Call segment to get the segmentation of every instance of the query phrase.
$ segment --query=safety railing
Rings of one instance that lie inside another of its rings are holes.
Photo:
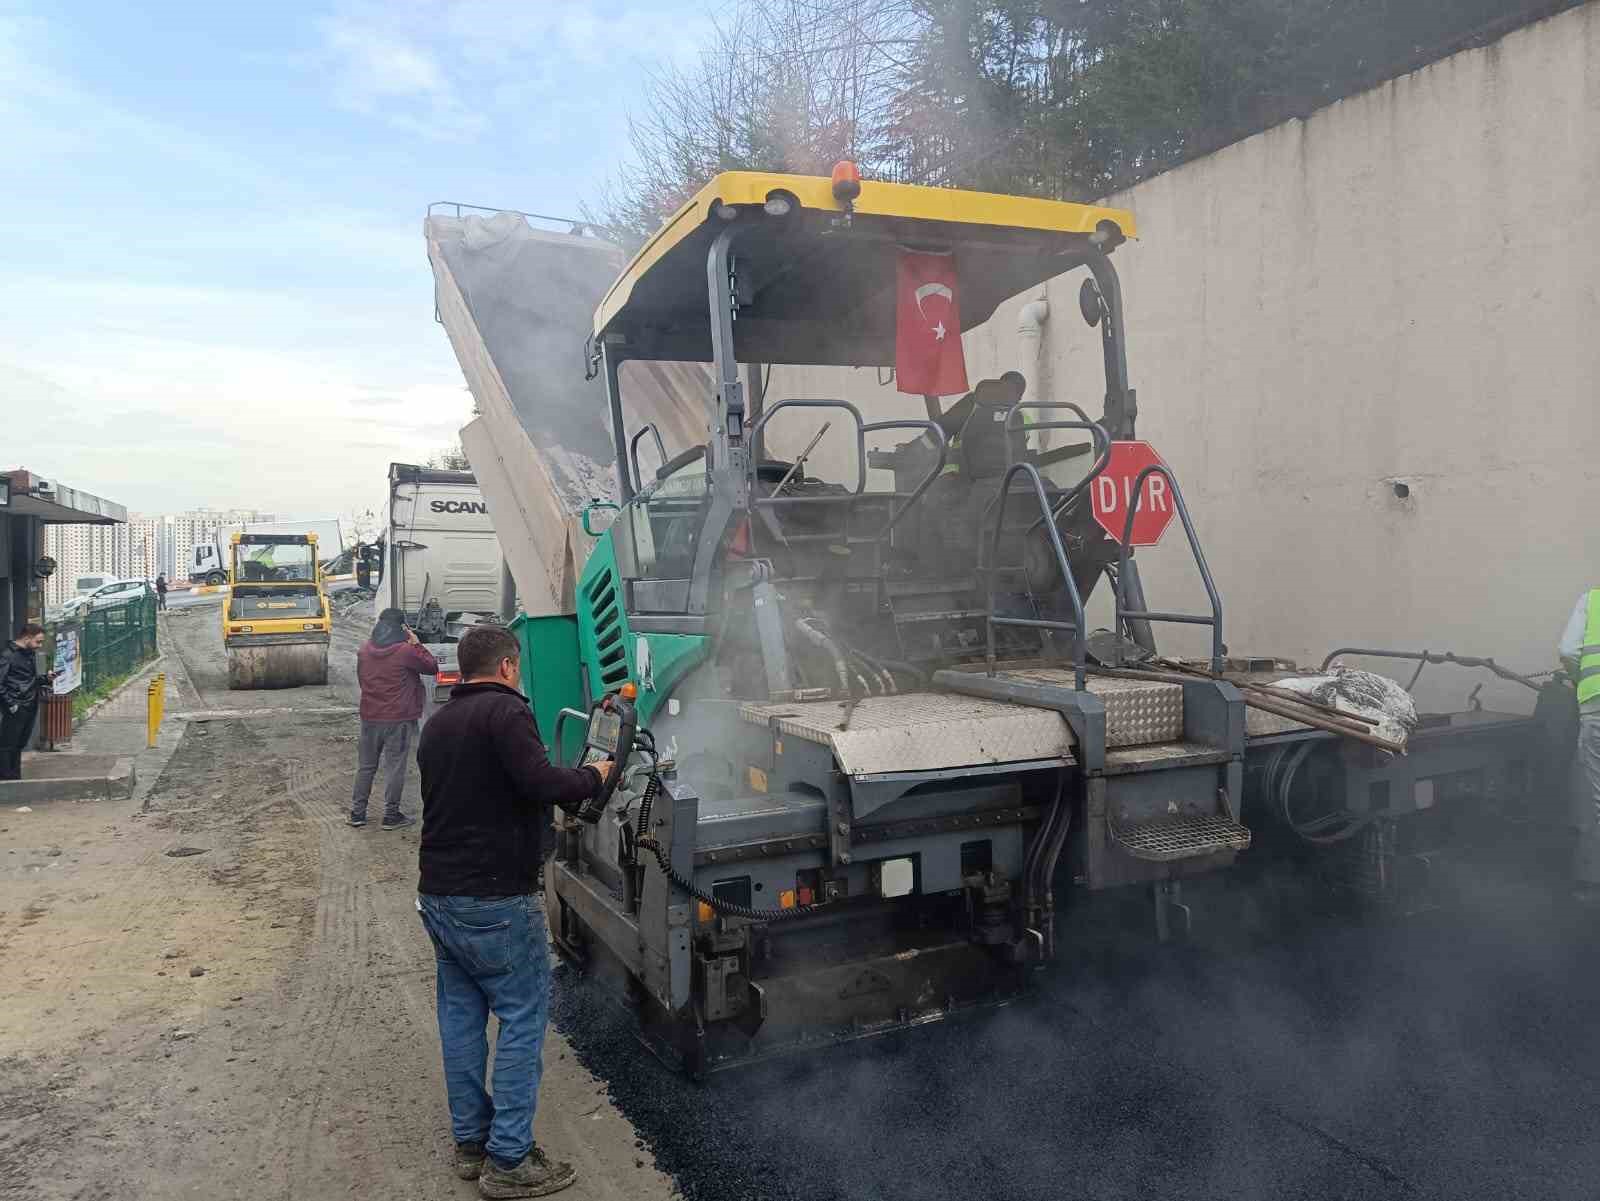
[[[81,619],[80,653],[83,665],[83,689],[92,692],[103,682],[128,675],[157,654],[155,597],[144,597],[114,605],[89,610]]]
[[[1096,451],[1095,461],[1084,477],[1058,497],[1048,511],[1048,520],[1058,520],[1072,501],[1084,493],[1109,462],[1111,439],[1104,427],[1090,419],[1081,407],[1070,401],[1018,401],[1007,412],[1005,423],[1008,466],[1013,460],[1010,435],[1015,432],[1031,433],[1057,429],[1081,429],[1091,435],[1091,447]],[[1078,421],[1018,422],[1028,410],[1066,409],[1077,415]],[[1035,529],[1047,517],[1042,516],[1028,531]]]
[[[1212,629],[1211,670],[1218,675],[1223,671],[1225,654],[1222,604],[1207,564],[1180,488],[1171,470],[1163,464],[1153,464],[1140,471],[1132,486],[1120,549],[1115,612],[1119,635],[1131,636],[1131,623],[1136,621],[1207,625]],[[1129,608],[1127,593],[1133,524],[1143,495],[1145,481],[1153,474],[1160,474],[1169,485],[1175,508],[1182,525],[1212,610],[1210,616],[1203,615]],[[1122,640],[1119,636],[1116,655],[1120,664]]]
[[[752,444],[759,444],[759,435],[774,416],[785,409],[840,409],[849,414],[856,431],[857,476],[854,488],[842,494],[810,496],[784,496],[776,494],[751,499],[753,505],[768,508],[837,505],[847,505],[846,525],[850,520],[849,513],[866,493],[868,458],[866,444],[869,435],[891,429],[913,429],[928,433],[933,440],[936,456],[935,465],[910,492],[891,491],[871,494],[872,498],[886,500],[891,506],[889,519],[870,537],[875,541],[886,537],[908,510],[917,503],[943,471],[948,459],[948,444],[942,429],[934,421],[919,419],[898,419],[866,423],[855,405],[842,400],[819,398],[799,398],[780,401],[764,411],[752,428],[750,438]],[[905,501],[897,508],[892,507],[897,500]],[[834,535],[817,535],[826,539]]]
[[[556,225],[564,225],[575,234],[591,233],[598,234],[598,227],[592,223],[578,218],[533,213],[514,209],[505,209],[451,201],[437,201],[429,203],[426,216],[449,215],[459,219],[468,213],[494,215],[509,214],[531,221],[541,221]]]
[[[1465,668],[1486,670],[1502,679],[1520,684],[1536,692],[1542,691],[1543,687],[1538,678],[1518,673],[1499,664],[1491,657],[1460,656],[1451,652],[1411,651],[1375,648],[1342,647],[1331,650],[1322,662],[1321,669],[1326,672],[1336,658],[1347,656],[1385,658],[1416,662],[1418,667],[1404,687],[1408,692],[1413,690],[1427,665],[1453,665]]]
[[[1071,631],[1075,688],[1082,692],[1086,683],[1086,647],[1084,606],[1074,578],[1055,522],[1049,518],[1051,507],[1038,469],[1028,462],[1018,462],[1008,466],[998,499],[996,520],[990,541],[986,575],[987,579],[986,662],[988,675],[996,672],[995,630],[997,626],[1025,627],[1055,632]],[[1071,605],[1073,620],[1068,623],[1049,618],[1002,616],[996,612],[996,577],[1003,571],[1027,570],[1025,566],[1018,568],[1001,568],[998,563],[1000,542],[1005,526],[1005,516],[1012,489],[1012,480],[1020,472],[1026,475],[1037,503]]]
[[[635,489],[642,490],[644,485],[638,462],[638,444],[646,433],[652,434],[658,457],[658,470],[668,462],[664,444],[658,429],[654,423],[647,423],[633,434],[628,445],[630,466],[632,470],[632,478]]]

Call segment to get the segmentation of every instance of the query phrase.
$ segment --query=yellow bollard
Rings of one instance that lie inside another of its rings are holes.
[[[158,732],[163,718],[164,710],[165,673],[158,673],[147,686],[147,747],[155,747]]]

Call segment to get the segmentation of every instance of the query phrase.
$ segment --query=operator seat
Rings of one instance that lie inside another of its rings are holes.
[[[958,435],[957,460],[962,475],[971,480],[1003,474],[1010,463],[1025,459],[1027,452],[1025,431],[1021,428],[1007,429],[1007,418],[1013,406],[1021,399],[1026,383],[1020,373],[1008,372],[1003,378],[982,380],[956,407],[970,404]]]

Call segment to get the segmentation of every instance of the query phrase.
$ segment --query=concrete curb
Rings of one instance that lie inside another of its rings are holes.
[[[47,778],[25,778],[21,780],[0,782],[0,806],[28,805],[51,801],[91,801],[127,799],[133,795],[136,785],[135,760],[131,757],[122,756],[116,758],[110,771],[104,774]]]

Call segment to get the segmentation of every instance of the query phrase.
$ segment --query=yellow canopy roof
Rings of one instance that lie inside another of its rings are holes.
[[[1119,209],[978,192],[864,181],[848,222],[827,177],[729,171],[714,178],[670,218],[624,269],[595,312],[594,333],[629,358],[711,361],[707,255],[716,234],[733,225],[740,287],[734,354],[740,362],[881,366],[893,362],[897,250],[901,247],[954,254],[963,330],[985,322],[999,303],[1079,264],[1097,233],[1107,250],[1136,233],[1132,213]],[[764,206],[777,195],[789,200],[790,212],[773,216]]]

